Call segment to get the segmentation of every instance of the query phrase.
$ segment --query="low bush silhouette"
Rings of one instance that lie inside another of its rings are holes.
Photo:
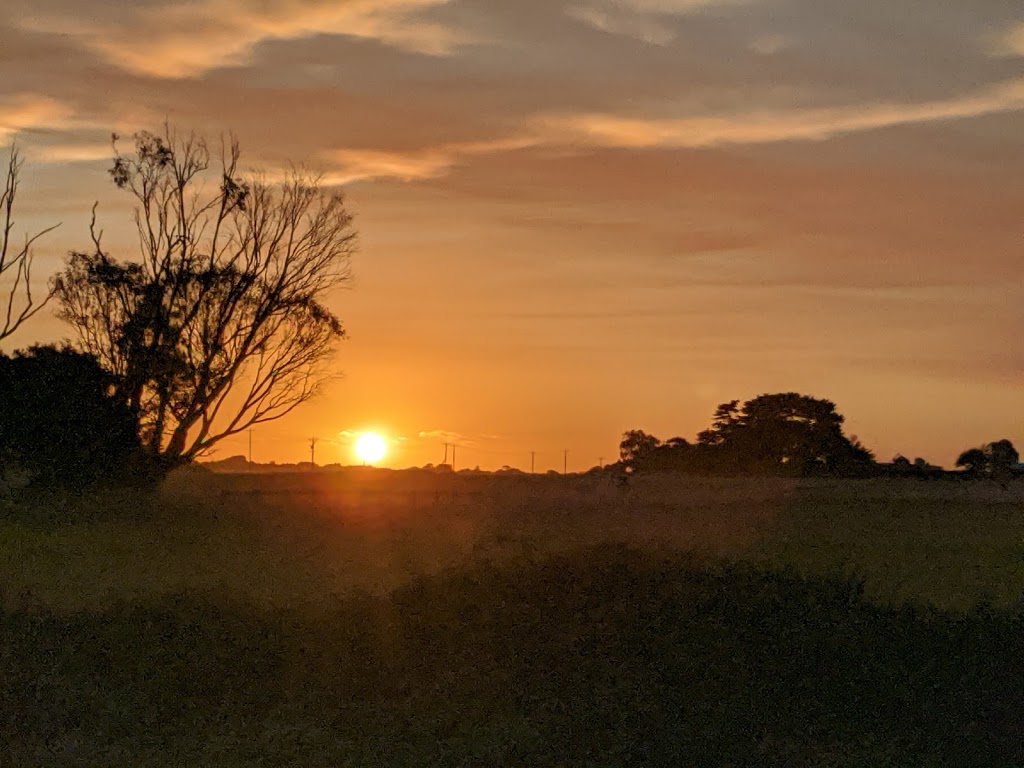
[[[142,452],[134,417],[129,408],[110,395],[111,379],[92,357],[64,348],[35,346],[10,357],[0,355],[0,391],[4,405],[0,409],[0,463],[7,474],[21,474],[28,485],[40,489],[79,489],[100,484],[146,485],[156,479]]]

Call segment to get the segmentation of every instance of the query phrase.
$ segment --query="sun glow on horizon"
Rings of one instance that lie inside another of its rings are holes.
[[[380,436],[374,433],[362,433],[355,442],[355,452],[359,459],[365,464],[371,465],[377,463],[385,456],[387,449],[385,440]]]

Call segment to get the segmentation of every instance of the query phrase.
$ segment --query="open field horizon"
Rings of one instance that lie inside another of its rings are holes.
[[[1020,634],[1024,615],[1022,483],[853,480],[707,479],[641,475],[623,489],[591,477],[471,476],[372,471],[333,474],[223,475],[192,471],[174,474],[156,495],[128,493],[6,507],[0,523],[0,648],[0,732],[6,764],[36,768],[100,765],[317,766],[595,765],[821,768],[1022,766]]]
[[[217,474],[189,471],[175,474],[151,497],[131,493],[39,503],[47,508],[0,519],[0,544],[8,554],[0,576],[6,600],[39,604],[64,610],[91,609],[122,601],[149,600],[176,593],[209,594],[269,608],[329,601],[354,592],[385,593],[421,577],[481,563],[517,563],[612,543],[648,552],[686,553],[709,562],[742,560],[817,575],[862,577],[868,598],[891,605],[911,601],[964,611],[984,600],[1003,607],[1019,606],[1024,587],[1024,484],[883,479],[841,480],[758,478],[690,478],[668,475],[639,476],[624,489],[602,476],[461,475],[365,470],[331,474]]]

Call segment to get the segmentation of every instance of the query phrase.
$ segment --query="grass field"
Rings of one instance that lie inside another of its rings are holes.
[[[53,499],[6,509],[0,521],[0,736],[2,765],[403,766],[407,765],[1024,766],[1024,662],[1020,597],[1024,590],[1024,499],[1019,488],[942,482],[733,480],[642,477],[623,490],[589,477],[467,476],[355,471],[333,475],[178,475],[153,498],[114,493],[99,499]]]
[[[19,514],[0,521],[0,581],[7,596],[64,610],[101,607],[123,600],[137,602],[181,592],[277,607],[328,600],[354,590],[381,593],[417,577],[476,562],[529,560],[604,543],[624,544],[647,551],[686,551],[701,557],[751,560],[773,566],[790,566],[809,574],[855,575],[864,579],[868,597],[884,603],[923,602],[960,611],[984,600],[1003,607],[1014,606],[1024,593],[1024,484],[1004,490],[996,484],[906,481],[817,481],[643,477],[624,490],[588,477],[468,476],[356,471],[342,474],[222,475],[188,473],[172,478],[159,496],[142,499],[126,494],[82,502],[48,503],[43,515]]]

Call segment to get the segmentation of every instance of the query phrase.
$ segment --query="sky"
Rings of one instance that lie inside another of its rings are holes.
[[[717,403],[791,390],[835,401],[853,433],[885,461],[898,452],[950,466],[966,447],[1006,437],[1024,445],[1024,7],[1019,0],[126,0],[5,0],[0,23],[0,144],[16,139],[25,157],[19,226],[62,225],[39,245],[37,274],[58,269],[67,250],[88,245],[88,213],[95,200],[112,255],[132,258],[130,202],[109,183],[110,134],[157,128],[165,121],[212,136],[233,129],[243,145],[243,166],[271,173],[295,162],[321,171],[330,184],[343,185],[361,238],[353,285],[329,300],[350,334],[336,356],[337,376],[318,398],[282,421],[254,429],[254,461],[308,460],[310,437],[317,437],[317,463],[351,462],[351,435],[373,428],[389,439],[389,467],[441,462],[446,441],[457,444],[457,467],[528,467],[533,450],[537,469],[583,469],[613,458],[625,429],[690,438],[708,426]],[[40,315],[13,340],[16,346],[70,335],[56,318]],[[248,452],[247,438],[222,442],[214,459]]]

